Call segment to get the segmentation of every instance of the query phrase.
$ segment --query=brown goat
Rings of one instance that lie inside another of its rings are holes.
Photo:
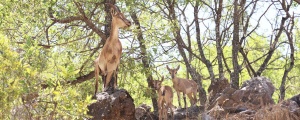
[[[159,114],[159,118],[160,120],[165,119],[167,120],[167,113],[168,107],[171,111],[172,118],[173,120],[173,107],[174,109],[172,102],[173,104],[173,92],[171,87],[169,86],[161,86],[162,83],[164,79],[164,77],[163,76],[161,81],[157,80],[152,80],[153,85],[155,90],[157,90],[158,98],[158,104]]]
[[[111,80],[111,79],[115,79],[113,88],[117,88],[117,70],[120,63],[120,61],[122,50],[122,46],[120,41],[119,40],[118,36],[119,32],[119,28],[123,28],[131,26],[131,22],[124,17],[123,13],[114,5],[110,4],[105,4],[110,6],[111,10],[111,14],[112,18],[110,35],[107,39],[98,57],[94,62],[95,66],[95,76],[96,80],[95,87],[95,94],[96,94],[98,90],[98,86],[99,72],[102,76],[103,82],[103,91],[106,91]]]
[[[167,68],[169,72],[171,75],[173,84],[173,88],[176,90],[178,98],[178,102],[181,109],[180,96],[180,92],[184,93],[183,94],[184,104],[186,109],[186,96],[187,94],[190,100],[191,106],[194,105],[196,105],[197,101],[196,95],[198,87],[197,83],[195,81],[181,78],[176,77],[177,73],[178,69],[179,71],[180,66],[179,66],[175,69],[170,69],[167,64]]]

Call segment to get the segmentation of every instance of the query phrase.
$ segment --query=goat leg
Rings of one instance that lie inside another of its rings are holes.
[[[104,92],[105,91],[107,91],[109,87],[110,82],[112,77],[113,71],[109,72],[108,72],[105,79],[106,79],[105,84]]]
[[[114,84],[113,83],[114,89],[118,89],[117,80],[117,71],[114,71],[114,73],[113,77],[114,77],[113,82]]]
[[[197,103],[197,92],[194,92],[193,94],[194,98],[193,96],[194,100],[194,104],[196,107]]]
[[[173,120],[174,118],[174,116],[173,105],[171,101],[170,103],[167,104],[169,105],[167,105],[171,112],[171,119]]]
[[[193,106],[195,103],[194,99],[192,95],[192,93],[191,93],[187,94],[187,95],[190,101],[191,106]]]
[[[108,88],[112,88],[109,90],[113,91],[116,89],[114,88],[115,80],[114,73],[112,73],[111,81],[110,82]]]
[[[186,96],[183,92],[184,105],[184,108],[186,108]]]
[[[162,120],[163,116],[163,103],[162,99],[163,101],[162,97],[159,96],[158,100],[157,101],[158,105],[159,119],[160,120]]]
[[[106,86],[106,76],[104,75],[100,75],[102,76],[102,79],[103,87],[102,89],[103,93],[106,87],[105,84]]]
[[[167,107],[164,105],[163,106],[163,110],[162,108],[163,115],[163,119],[165,120],[169,120],[168,119]]]
[[[177,92],[178,100],[179,106],[181,109],[180,97],[180,92]]]
[[[119,71],[118,67],[118,65],[115,72],[115,88],[118,89],[118,84],[117,82],[118,80],[117,81],[118,77],[117,79],[118,69]]]

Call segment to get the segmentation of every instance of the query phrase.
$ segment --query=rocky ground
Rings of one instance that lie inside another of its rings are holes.
[[[184,109],[176,109],[174,112],[174,119],[177,120],[247,120],[300,120],[300,94],[279,103],[275,104],[272,98],[275,88],[268,78],[262,77],[257,77],[243,83],[240,89],[234,89],[229,87],[228,79],[219,80],[212,83],[208,90],[209,96],[206,106],[200,106],[191,107]],[[126,90],[118,90],[113,93],[103,92],[96,95],[97,102],[88,106],[89,110],[88,114],[92,116],[96,120],[103,119],[113,120],[111,119],[122,120],[158,120],[158,117],[154,113],[150,111],[151,107],[145,104],[135,107],[133,100],[130,95]],[[171,117],[169,113],[169,118]]]

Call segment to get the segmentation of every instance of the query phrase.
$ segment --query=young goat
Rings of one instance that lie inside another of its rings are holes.
[[[173,120],[173,95],[172,88],[169,86],[161,86],[162,83],[164,79],[164,78],[163,76],[161,81],[157,80],[152,80],[152,83],[154,87],[157,91],[158,97],[158,104],[159,114],[159,118],[160,120],[165,119],[167,120],[167,113],[168,107],[171,111],[172,118]]]
[[[171,75],[173,84],[173,88],[176,90],[178,98],[178,102],[181,109],[180,96],[180,92],[184,93],[183,94],[184,102],[185,109],[186,107],[186,96],[187,94],[190,100],[191,106],[196,104],[197,101],[196,96],[197,91],[198,87],[197,83],[195,81],[181,78],[176,77],[177,71],[179,70],[180,66],[179,66],[175,69],[170,69],[167,64],[167,68],[169,72]]]
[[[119,40],[118,36],[119,32],[118,33],[119,28],[123,28],[131,26],[131,22],[124,17],[123,13],[114,5],[110,4],[105,4],[110,6],[111,10],[111,14],[112,18],[110,35],[107,39],[97,59],[94,61],[95,65],[95,76],[96,80],[95,87],[95,94],[97,93],[98,89],[98,85],[99,73],[101,74],[103,81],[103,91],[106,91],[111,80],[111,79],[115,79],[113,88],[117,88],[117,69],[119,65],[122,51],[122,46],[120,41]]]

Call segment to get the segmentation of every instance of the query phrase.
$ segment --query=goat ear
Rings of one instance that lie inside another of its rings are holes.
[[[112,9],[110,9],[110,13],[112,17],[114,14],[114,10]]]
[[[150,77],[150,80],[153,84],[153,80],[154,81],[152,77]]]
[[[111,10],[111,16],[113,16],[117,15],[117,11],[114,10],[116,9],[111,8],[110,12]]]
[[[154,86],[154,82],[151,78],[150,82],[151,86]]]
[[[178,71],[180,67],[178,64],[178,68],[177,66],[176,71]]]
[[[161,82],[164,81],[164,76],[162,76]]]
[[[112,16],[117,14],[116,6],[110,3],[105,3],[106,6],[107,4],[110,8],[110,12]]]

